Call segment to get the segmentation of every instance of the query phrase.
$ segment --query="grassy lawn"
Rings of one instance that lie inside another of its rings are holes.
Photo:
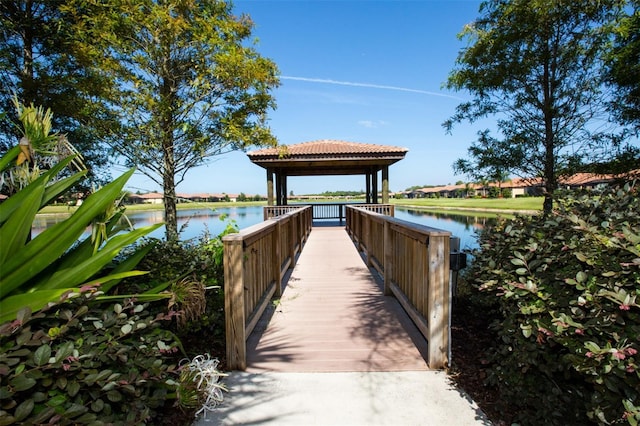
[[[478,210],[484,210],[535,211],[542,211],[543,197],[521,197],[523,198],[485,199],[468,198],[470,199],[450,198],[393,199],[391,199],[391,203],[399,206],[418,207],[433,209]],[[181,209],[207,208],[212,209],[230,207],[263,206],[267,204],[263,202],[209,202],[179,203],[176,208]],[[78,207],[71,207],[64,205],[48,205],[40,213],[57,214],[71,213]],[[127,212],[140,211],[163,210],[163,204],[136,204],[127,206]],[[333,200],[333,202],[344,202],[344,200]],[[352,203],[357,200],[347,200]],[[292,200],[291,205],[297,202]],[[311,200],[304,203],[314,202]]]
[[[518,198],[504,198],[500,199],[476,198],[471,198],[467,199],[461,198],[432,198],[410,199],[394,199],[390,201],[396,205],[425,207],[437,209],[437,208],[456,209],[465,210],[463,209],[475,210],[479,209],[486,210],[541,211],[543,203],[543,197],[522,197]]]
[[[177,204],[177,210],[204,208],[211,209],[229,207],[241,207],[266,205],[266,202],[195,202],[191,203],[181,203]],[[64,205],[48,205],[42,209],[40,213],[53,214],[73,213],[78,208]],[[146,211],[163,210],[163,204],[133,204],[126,207],[127,212],[140,211]]]

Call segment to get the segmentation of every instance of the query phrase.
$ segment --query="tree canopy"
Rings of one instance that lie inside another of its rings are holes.
[[[123,0],[91,7],[89,21],[83,24],[86,49],[102,48],[101,66],[116,75],[119,92],[110,101],[112,110],[118,114],[120,126],[109,142],[118,155],[163,187],[168,239],[177,238],[177,227],[175,189],[189,170],[220,154],[254,145],[273,146],[277,144],[266,123],[266,113],[276,105],[269,91],[278,86],[277,68],[273,62],[259,55],[249,40],[254,23],[246,16],[233,16],[231,4],[218,0]],[[77,13],[89,13],[79,8]]]
[[[52,129],[68,138],[82,153],[86,164],[90,170],[88,184],[103,181],[108,157],[99,142],[103,135],[99,129],[109,128],[113,122],[104,105],[105,92],[110,86],[105,75],[95,71],[86,57],[76,48],[73,17],[63,11],[61,7],[66,2],[61,0],[37,1],[3,0],[0,5],[0,104],[4,117],[0,122],[0,151],[6,151],[17,144],[20,134],[19,118],[14,107],[14,98],[27,107],[36,106],[52,110]]]
[[[614,45],[609,58],[608,81],[616,87],[614,101],[612,106],[614,111],[621,122],[634,126],[636,132],[640,132],[640,2],[634,0],[627,13],[623,15],[615,29],[615,36]]]
[[[471,162],[459,164],[462,171],[468,168],[484,169],[482,174],[512,173],[525,177],[543,177],[545,189],[544,211],[550,213],[559,176],[573,174],[589,157],[606,156],[612,143],[617,144],[605,114],[607,94],[602,80],[603,54],[608,45],[609,35],[605,28],[620,12],[625,2],[617,0],[588,0],[577,2],[570,0],[490,0],[482,3],[480,9],[481,16],[461,32],[460,37],[469,43],[460,53],[446,83],[447,88],[468,91],[474,98],[458,106],[454,115],[442,125],[450,132],[455,124],[464,121],[474,122],[488,116],[496,116],[497,136],[492,136],[489,130],[479,132],[479,139],[470,149]]]

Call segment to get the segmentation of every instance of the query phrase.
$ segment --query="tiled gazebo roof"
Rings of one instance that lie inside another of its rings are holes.
[[[269,148],[251,152],[247,154],[251,159],[283,155],[289,157],[316,156],[320,155],[325,156],[350,154],[353,155],[401,154],[403,156],[408,150],[401,147],[350,142],[337,140],[318,140],[292,145],[285,145],[279,148]]]
[[[264,168],[286,170],[286,174],[290,176],[321,175],[336,175],[363,174],[374,169],[390,165],[404,158],[408,150],[400,147],[351,142],[336,140],[318,140],[309,142],[259,150],[247,153],[252,162]]]

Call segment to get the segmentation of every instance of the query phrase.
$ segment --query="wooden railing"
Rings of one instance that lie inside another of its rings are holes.
[[[369,211],[365,208],[349,206],[347,210],[346,227],[349,234],[363,254],[369,266],[374,267],[384,278],[384,290],[386,295],[394,295],[401,304],[428,342],[428,363],[431,369],[442,368],[449,364],[450,334],[450,282],[449,263],[451,233],[401,220]]]
[[[286,271],[295,265],[296,259],[308,237],[312,227],[312,210],[309,205],[242,230],[238,233],[223,236],[224,249],[225,311],[226,324],[227,368],[246,370],[246,341],[272,297],[281,295],[283,277]]]
[[[263,210],[263,218],[265,221],[269,219],[275,218],[297,210],[304,207],[307,207],[307,205],[282,205],[280,206],[265,206]]]
[[[368,210],[390,216],[394,216],[394,205],[388,204],[359,204],[337,203],[317,203],[313,204],[309,204],[313,210],[313,220],[332,219],[338,219],[341,223],[346,217],[346,206],[352,206],[362,207]],[[285,206],[265,206],[263,214],[264,220],[270,219],[291,212],[307,205],[287,205]]]

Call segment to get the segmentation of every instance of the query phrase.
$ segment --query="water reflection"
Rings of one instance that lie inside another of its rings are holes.
[[[462,250],[468,250],[478,248],[477,236],[477,232],[496,223],[497,218],[478,215],[462,214],[455,214],[439,212],[419,210],[402,207],[396,207],[395,214],[397,218],[444,230],[450,231],[452,235],[460,238],[461,242],[460,246]]]
[[[187,240],[198,238],[206,231],[211,235],[217,235],[225,229],[229,221],[233,221],[241,229],[258,223],[263,220],[263,206],[242,206],[240,207],[224,207],[213,209],[205,208],[178,210],[177,214],[181,240]],[[396,207],[395,212],[397,218],[435,228],[446,230],[461,239],[461,249],[472,249],[477,247],[476,231],[495,223],[496,218],[473,215],[464,215],[416,210],[403,207]],[[152,210],[150,211],[136,211],[126,214],[135,229],[136,228],[164,222],[164,210]],[[33,233],[34,237],[48,227],[66,219],[68,215],[38,215],[34,222]],[[156,238],[164,239],[164,227],[160,227],[149,236]],[[89,235],[90,229],[84,235]]]

